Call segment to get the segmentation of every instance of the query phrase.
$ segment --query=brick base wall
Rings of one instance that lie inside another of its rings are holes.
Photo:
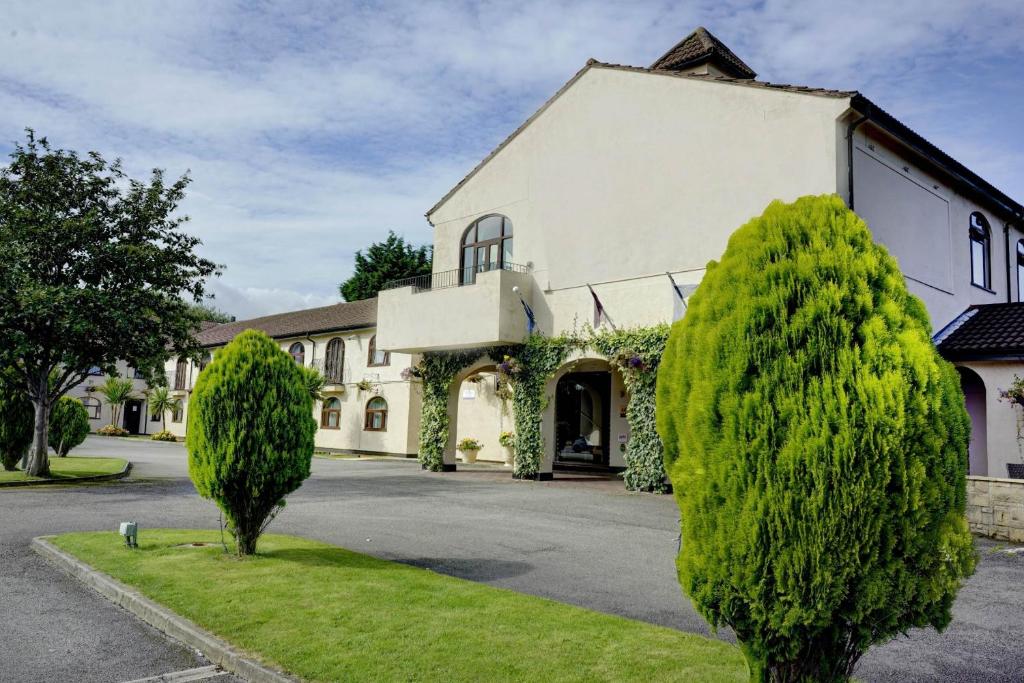
[[[976,476],[967,476],[967,518],[972,532],[996,539],[1024,543],[1024,480]]]

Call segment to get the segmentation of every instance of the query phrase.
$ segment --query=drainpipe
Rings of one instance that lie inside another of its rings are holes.
[[[848,165],[848,203],[850,211],[854,211],[854,171],[853,160],[854,144],[853,137],[855,130],[869,118],[869,114],[864,114],[858,119],[850,123],[847,128],[847,133],[846,137],[847,141]]]
[[[311,361],[309,367],[313,367],[316,359],[315,353],[316,347],[316,342],[309,336],[311,332],[307,331],[305,334],[305,339],[311,342]]]
[[[1011,285],[1011,265],[1010,242],[1009,238],[1010,222],[1004,222],[1004,239],[1006,262],[1006,299],[1007,303],[1012,302]]]

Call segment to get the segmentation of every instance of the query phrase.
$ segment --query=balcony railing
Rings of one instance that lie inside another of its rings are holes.
[[[419,276],[390,281],[384,285],[383,290],[395,289],[412,286],[414,292],[437,290],[474,284],[478,273],[496,270],[503,270],[521,273],[530,272],[527,266],[511,263],[476,265]]]
[[[342,359],[332,359],[320,358],[312,361],[311,366],[323,375],[327,384],[342,384],[346,383],[346,375]]]

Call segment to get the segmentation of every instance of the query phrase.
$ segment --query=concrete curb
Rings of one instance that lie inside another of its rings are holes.
[[[46,539],[51,537],[37,537],[32,540],[32,549],[46,559],[119,606],[131,612],[144,621],[172,638],[199,651],[210,661],[252,683],[295,683],[300,680],[269,668],[245,656],[224,641],[177,614],[147,598],[104,573],[98,571],[52,544]]]
[[[120,472],[109,474],[95,475],[80,477],[69,477],[65,479],[47,479],[18,481],[0,482],[0,488],[33,486],[54,485],[62,485],[75,484],[85,482],[94,482],[111,481],[121,479],[127,476],[130,472],[132,468],[132,463],[127,461],[124,468]]]

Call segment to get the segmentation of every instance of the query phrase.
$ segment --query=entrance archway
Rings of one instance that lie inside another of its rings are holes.
[[[987,476],[987,415],[986,392],[984,382],[976,372],[967,367],[957,366],[962,388],[965,398],[965,405],[971,420],[971,436],[969,446],[969,462],[968,475]]]
[[[607,467],[609,462],[610,433],[611,375],[609,371],[568,372],[557,381],[555,395],[555,421],[554,464],[572,466],[589,465]]]

